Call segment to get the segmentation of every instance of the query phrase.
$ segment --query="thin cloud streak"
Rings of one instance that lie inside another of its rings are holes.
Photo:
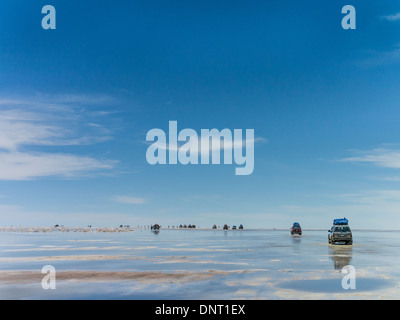
[[[109,171],[115,167],[118,161],[97,159],[81,154],[69,154],[64,152],[46,151],[45,147],[57,147],[91,145],[111,139],[111,130],[104,127],[93,119],[93,113],[87,112],[78,105],[70,105],[57,102],[55,98],[41,101],[36,98],[30,104],[28,99],[20,99],[0,98],[0,180],[29,180],[40,177],[61,177],[66,178],[83,176],[89,173],[100,173],[105,170]],[[81,96],[66,96],[61,101],[92,103],[100,101],[91,97],[85,99]],[[35,147],[35,151],[30,150]],[[41,150],[37,151],[38,146]]]
[[[389,51],[380,51],[370,50],[366,53],[367,57],[357,62],[358,65],[366,67],[375,67],[380,66],[397,63],[400,61],[400,48],[396,47]]]
[[[118,203],[125,204],[138,205],[146,203],[147,201],[145,198],[135,197],[119,195],[117,195],[112,198],[113,200],[114,201]]]
[[[396,13],[398,14],[389,15],[380,17],[383,19],[391,22],[396,21],[400,21],[400,13]]]
[[[372,150],[366,151],[361,151],[359,156],[350,157],[339,160],[339,161],[344,162],[365,162],[373,164],[380,167],[399,169],[400,167],[400,150],[392,150],[384,148],[377,148]]]
[[[68,154],[42,153],[34,153],[12,152],[10,153],[0,153],[0,180],[30,180],[41,177],[50,177],[73,178],[88,174],[105,170],[112,170],[116,165],[118,161],[106,160],[97,160],[91,157],[79,156]]]

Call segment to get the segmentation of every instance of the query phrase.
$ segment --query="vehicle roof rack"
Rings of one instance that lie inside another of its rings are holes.
[[[333,222],[334,225],[348,225],[348,220],[345,218],[341,218],[339,219],[334,219]]]

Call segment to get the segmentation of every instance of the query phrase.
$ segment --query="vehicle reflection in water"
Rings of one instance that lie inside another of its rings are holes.
[[[159,234],[159,230],[158,230],[151,231],[155,234],[158,235]]]
[[[341,270],[344,266],[349,265],[351,264],[352,256],[352,246],[350,245],[329,245],[329,254],[330,258],[333,262],[335,271],[336,270]]]
[[[301,242],[302,240],[302,236],[298,235],[291,235],[291,239],[293,252],[294,255],[300,255],[302,250]]]
[[[301,243],[302,236],[300,235],[291,235],[292,241],[293,244],[297,244],[296,245]]]

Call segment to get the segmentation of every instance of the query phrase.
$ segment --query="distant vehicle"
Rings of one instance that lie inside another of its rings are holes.
[[[235,224],[233,227],[232,225],[232,230],[236,230],[237,228]]]
[[[244,225],[240,224],[239,229],[242,230],[243,230],[243,226]]]
[[[212,228],[213,229],[217,229],[217,226],[214,224]]]
[[[334,219],[332,228],[329,230],[328,239],[329,244],[334,244],[340,242],[351,245],[353,244],[352,232],[348,224],[348,220],[345,218],[341,219]]]
[[[229,228],[227,224],[226,223],[223,227],[223,230],[228,230]]]
[[[298,234],[298,235],[302,235],[302,230],[300,224],[298,222],[294,222],[292,227],[291,230],[291,235]]]
[[[156,224],[151,226],[151,230],[159,230],[160,229],[160,225]]]

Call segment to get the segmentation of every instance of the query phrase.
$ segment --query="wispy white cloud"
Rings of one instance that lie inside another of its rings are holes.
[[[0,149],[15,150],[19,147],[32,145],[39,146],[54,146],[85,145],[107,140],[111,138],[111,131],[105,128],[100,123],[88,122],[86,121],[96,117],[80,108],[80,105],[76,106],[63,105],[57,104],[57,108],[52,102],[34,101],[30,104],[27,100],[8,100],[0,100]]]
[[[139,197],[126,196],[122,195],[117,195],[112,198],[115,202],[116,202],[124,204],[130,204],[134,205],[143,204],[147,202],[147,199]]]
[[[396,13],[396,14],[384,16],[381,17],[382,19],[393,22],[394,21],[400,21],[400,13]]]
[[[47,124],[40,118],[40,114],[38,114],[21,110],[0,110],[0,149],[15,150],[22,145],[50,145],[57,144],[56,140],[61,138],[65,133],[58,126]]]
[[[356,151],[357,155],[355,156],[342,159],[339,161],[346,162],[366,162],[380,167],[391,168],[396,168],[396,169],[400,168],[400,150],[396,150],[385,148],[376,148],[371,150],[365,151]]]
[[[34,153],[10,152],[8,153],[0,153],[0,180],[29,180],[40,177],[51,177],[49,176],[68,178],[72,178],[84,175],[90,173],[113,169],[117,162],[110,160],[98,160],[90,157],[67,154],[45,153]]]
[[[94,97],[74,96],[55,97],[14,98],[0,98],[0,180],[24,180],[50,176],[65,177],[75,177],[90,172],[98,172],[102,170],[110,170],[116,165],[116,161],[98,159],[80,154],[69,154],[56,148],[71,146],[89,145],[111,139],[111,131],[95,121],[98,120],[91,112],[86,111],[82,104],[100,103],[104,98],[95,99]],[[51,152],[44,147],[52,147]],[[40,152],[36,150],[40,147]]]
[[[341,198],[348,200],[353,203],[373,205],[377,207],[386,204],[391,204],[395,203],[400,206],[400,190],[386,189],[384,190],[379,190],[365,191],[360,193],[348,194],[344,194],[337,196]]]
[[[366,54],[366,58],[359,61],[359,65],[369,67],[379,66],[396,63],[400,62],[400,48],[397,46],[391,50],[387,51],[383,51],[369,50]]]
[[[211,202],[220,201],[221,197],[220,195],[215,194],[211,194],[209,195],[190,195],[183,198],[182,199],[183,201],[190,202],[196,201],[207,202]]]
[[[392,176],[388,177],[384,177],[380,179],[384,181],[396,182],[400,182],[400,176]]]

